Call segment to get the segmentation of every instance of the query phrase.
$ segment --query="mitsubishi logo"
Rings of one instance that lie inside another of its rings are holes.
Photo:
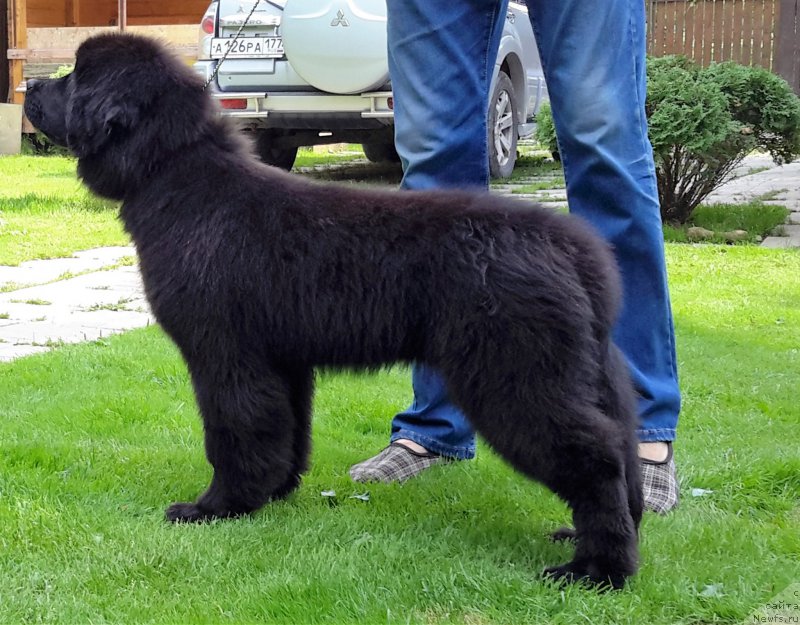
[[[342,10],[338,10],[336,17],[332,20],[331,25],[333,27],[340,26],[345,27],[349,27],[349,23],[344,14]]]

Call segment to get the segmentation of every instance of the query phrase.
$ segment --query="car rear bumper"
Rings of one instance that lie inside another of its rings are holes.
[[[249,91],[251,92],[212,92],[212,97],[219,101],[223,108],[223,115],[240,118],[266,118],[272,115],[286,114],[316,116],[322,118],[328,115],[338,116],[349,113],[364,119],[385,119],[390,122],[393,117],[391,99],[392,95],[391,91],[374,92],[352,95],[341,95],[313,92]],[[246,100],[246,108],[226,108],[226,101],[230,104],[237,100]]]

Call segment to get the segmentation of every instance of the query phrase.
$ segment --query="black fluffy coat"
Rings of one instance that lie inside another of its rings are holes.
[[[74,74],[58,80],[31,83],[25,109],[32,122],[79,157],[79,176],[98,194],[123,201],[121,217],[137,248],[148,300],[159,323],[179,347],[189,367],[205,429],[207,456],[214,468],[213,482],[196,502],[175,504],[166,512],[172,521],[193,521],[244,514],[294,490],[308,461],[313,367],[377,367],[398,361],[427,362],[443,374],[452,398],[490,445],[519,471],[546,484],[572,506],[577,544],[574,561],[547,571],[559,579],[585,579],[620,587],[637,566],[637,527],[643,510],[634,425],[634,395],[624,364],[609,336],[620,298],[619,275],[608,247],[580,220],[485,193],[369,191],[312,183],[262,164],[216,114],[199,78],[153,41],[132,35],[104,35],[87,40],[79,49]]]

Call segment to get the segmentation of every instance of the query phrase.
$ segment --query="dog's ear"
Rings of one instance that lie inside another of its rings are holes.
[[[138,119],[139,111],[137,103],[96,90],[83,91],[76,89],[70,99],[66,116],[66,138],[69,149],[79,158],[95,154],[105,147],[117,134],[127,132],[134,126]]]

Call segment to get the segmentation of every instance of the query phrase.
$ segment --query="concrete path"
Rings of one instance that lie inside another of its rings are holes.
[[[787,225],[783,226],[781,236],[768,236],[762,243],[762,247],[775,248],[800,248],[800,161],[777,167],[769,156],[757,155],[746,158],[735,173],[737,177],[725,184],[709,196],[705,202],[743,203],[755,199],[764,198],[764,202],[786,206],[791,212]]]
[[[78,252],[71,258],[27,262],[18,267],[0,266],[0,362],[43,351],[55,345],[96,339],[126,330],[155,323],[145,300],[137,266],[123,262],[136,255],[133,247],[116,247]],[[763,243],[765,247],[800,248],[800,162],[777,168],[768,157],[754,156],[746,159],[736,173],[737,177],[711,195],[708,201],[738,203],[761,197],[767,201],[784,205],[792,210],[791,223],[783,227],[785,236],[767,237]],[[531,198],[559,204],[564,203],[563,188],[531,194]],[[494,190],[500,193],[511,193],[515,185],[503,185]]]
[[[146,303],[138,270],[135,265],[119,265],[121,260],[136,256],[133,247],[105,248],[78,253],[72,258],[25,262],[19,267],[0,267],[0,292],[0,314],[0,362],[43,351],[55,345],[96,339],[129,329],[148,325],[154,321]]]

